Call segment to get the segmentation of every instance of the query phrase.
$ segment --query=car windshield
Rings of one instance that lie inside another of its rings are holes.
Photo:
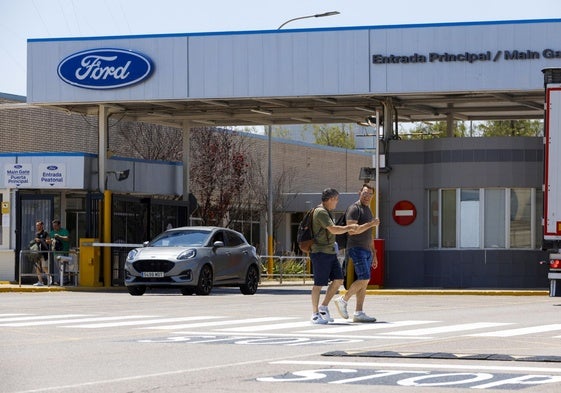
[[[154,247],[177,247],[198,246],[202,246],[207,243],[210,232],[201,230],[176,230],[162,233],[149,243],[149,246]]]

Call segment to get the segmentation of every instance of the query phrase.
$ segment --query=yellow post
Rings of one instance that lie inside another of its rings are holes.
[[[80,238],[79,249],[79,286],[96,287],[101,285],[99,281],[99,266],[100,260],[99,247],[93,247],[91,244],[99,241],[99,239],[91,238]]]
[[[112,213],[111,208],[112,192],[106,189],[104,192],[103,225],[103,234],[102,238],[104,243],[111,243],[111,219]],[[103,267],[104,287],[110,287],[111,285],[112,272],[111,271],[111,247],[103,247]]]

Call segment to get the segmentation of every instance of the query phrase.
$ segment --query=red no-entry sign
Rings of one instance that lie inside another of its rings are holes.
[[[392,215],[393,218],[396,223],[404,226],[409,225],[414,222],[417,213],[415,205],[411,201],[403,200],[396,203],[393,208]]]

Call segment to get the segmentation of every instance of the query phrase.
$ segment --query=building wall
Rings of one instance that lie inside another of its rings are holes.
[[[0,135],[2,139],[0,146],[0,152],[39,152],[43,151],[62,152],[72,152],[79,151],[87,153],[97,153],[98,143],[97,118],[92,116],[86,117],[57,110],[45,108],[32,107],[24,109],[6,109],[0,110]],[[10,100],[0,96],[0,103],[25,104],[25,97],[12,96]]]
[[[362,183],[359,179],[360,168],[372,166],[372,155],[361,151],[323,146],[295,141],[273,138],[272,158],[273,170],[273,179],[277,179],[284,175],[288,177],[285,187],[280,191],[286,193],[320,193],[324,189],[330,187],[336,188],[340,192],[355,192]],[[254,136],[254,153],[261,163],[262,170],[266,175],[267,165],[267,138],[262,136]]]

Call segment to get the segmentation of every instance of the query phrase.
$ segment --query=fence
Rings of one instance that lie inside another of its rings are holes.
[[[22,277],[38,277],[37,267],[42,265],[41,256],[46,260],[41,269],[46,272],[41,274],[41,279],[46,278],[48,286],[52,282],[56,283],[61,286],[66,285],[78,285],[79,263],[79,252],[74,250],[68,252],[54,251],[41,251],[21,250],[19,256],[19,276],[18,280],[19,286],[22,286]]]
[[[313,276],[311,272],[311,265],[310,258],[306,256],[271,256],[261,255],[259,257],[262,268],[262,280],[277,280],[281,285],[284,280],[298,281],[302,280],[302,284],[306,284],[306,280],[312,280]]]

